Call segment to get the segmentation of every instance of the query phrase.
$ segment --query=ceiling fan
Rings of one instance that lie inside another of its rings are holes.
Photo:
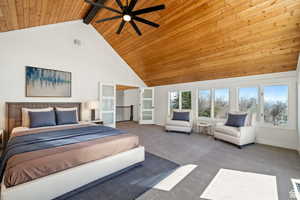
[[[158,24],[142,18],[138,17],[138,15],[144,14],[160,10],[165,9],[165,5],[160,5],[142,9],[138,10],[133,10],[136,5],[138,0],[131,0],[130,3],[126,0],[126,4],[124,6],[121,1],[122,0],[116,0],[116,2],[121,10],[121,11],[108,7],[103,4],[98,3],[94,2],[91,0],[85,0],[86,2],[98,7],[106,9],[119,14],[119,15],[113,17],[97,20],[96,23],[99,23],[111,20],[119,19],[123,18],[118,29],[116,33],[120,34],[123,29],[124,25],[128,22],[130,23],[138,35],[142,35],[141,31],[140,30],[135,22],[136,21],[152,26],[157,28],[161,25]]]

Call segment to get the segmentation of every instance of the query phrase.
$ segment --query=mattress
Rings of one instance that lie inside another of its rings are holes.
[[[93,161],[98,160],[124,152],[139,146],[139,140],[137,136],[129,133],[119,135],[109,136],[98,139],[72,144],[40,150],[28,152],[15,155],[8,159],[4,174],[4,183],[6,187],[11,187],[37,179],[55,173]],[[36,129],[20,128],[15,128],[11,135],[11,138],[28,134],[37,134],[52,130],[59,130],[70,129],[85,126],[94,126],[89,124],[77,124],[79,125],[40,128]]]

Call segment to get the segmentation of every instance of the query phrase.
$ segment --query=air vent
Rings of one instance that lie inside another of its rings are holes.
[[[300,200],[300,180],[298,179],[299,180],[295,179],[292,179],[293,186],[294,190],[294,194],[297,200]]]

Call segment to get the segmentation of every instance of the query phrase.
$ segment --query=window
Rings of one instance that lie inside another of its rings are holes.
[[[264,117],[264,122],[267,123],[271,124],[275,126],[286,125],[288,122],[288,86],[286,85],[275,85],[271,86],[265,86],[264,89],[264,101],[263,105],[264,107],[263,111]]]
[[[172,92],[169,92],[169,114],[171,114],[174,109],[191,109],[192,105],[191,106],[192,102],[191,91],[176,91]]]
[[[211,90],[200,90],[198,94],[198,116],[201,117],[211,117],[211,107],[212,109],[211,102]]]
[[[225,119],[227,116],[228,111],[229,113],[229,89],[227,88],[223,89],[217,89],[215,90],[214,107],[214,117],[218,119]]]
[[[181,92],[181,101],[182,99],[181,104],[181,109],[191,109],[191,91],[185,91]]]
[[[257,113],[258,109],[258,99],[259,91],[257,87],[252,87],[254,88],[240,88],[239,91],[239,110],[244,112],[253,113]]]
[[[170,112],[171,112],[175,109],[179,109],[179,92],[170,92],[169,94],[169,98]]]

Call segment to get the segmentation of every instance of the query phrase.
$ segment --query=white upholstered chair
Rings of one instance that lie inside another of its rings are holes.
[[[165,129],[166,131],[183,132],[190,134],[191,134],[193,125],[193,120],[192,111],[190,110],[179,110],[175,109],[172,111],[177,112],[189,112],[189,121],[172,120],[173,118],[173,114],[172,112],[170,117],[169,115],[166,122]]]
[[[217,123],[215,129],[214,135],[215,139],[218,139],[232,143],[236,145],[240,148],[241,148],[245,145],[255,143],[255,140],[256,136],[255,131],[256,115],[254,114],[248,114],[243,127],[235,128],[237,127],[226,126],[225,123]],[[230,112],[233,114],[243,114],[240,112]]]

